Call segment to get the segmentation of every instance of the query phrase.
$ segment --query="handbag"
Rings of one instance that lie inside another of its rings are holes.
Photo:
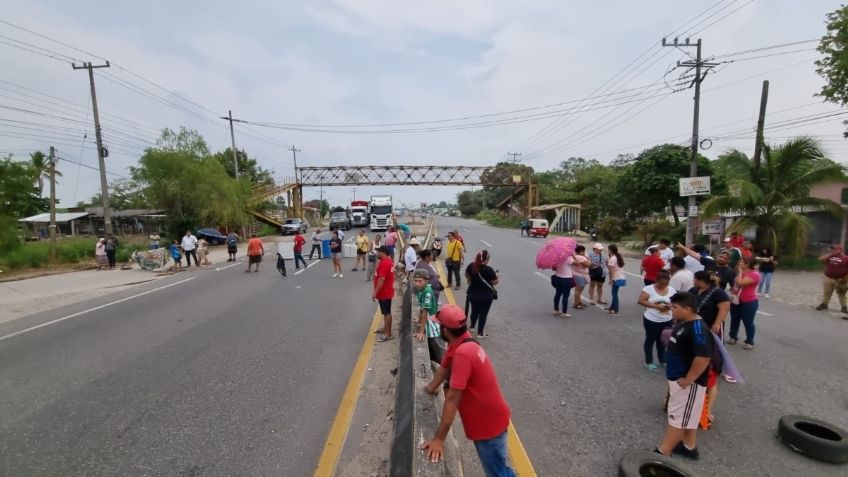
[[[603,280],[604,276],[603,269],[600,265],[595,267],[590,267],[589,270],[589,275],[591,280],[600,281],[598,280]]]
[[[492,299],[494,300],[498,300],[498,293],[496,289],[487,281],[483,278],[481,274],[478,271],[478,276],[481,281],[491,290],[493,295]]]
[[[627,283],[626,280],[627,279],[618,279],[614,281],[614,284],[619,287],[625,287]]]

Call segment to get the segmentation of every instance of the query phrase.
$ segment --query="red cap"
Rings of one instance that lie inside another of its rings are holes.
[[[453,329],[459,328],[466,325],[466,317],[463,310],[458,306],[451,304],[446,304],[441,307],[434,317],[434,321],[445,327]]]

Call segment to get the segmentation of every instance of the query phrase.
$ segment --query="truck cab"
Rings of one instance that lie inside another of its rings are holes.
[[[393,211],[392,200],[392,196],[372,196],[370,204],[370,231],[385,231],[391,226],[391,222]]]

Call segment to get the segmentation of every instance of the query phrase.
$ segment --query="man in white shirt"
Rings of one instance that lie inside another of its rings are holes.
[[[184,252],[186,258],[187,264],[187,268],[190,268],[191,262],[190,257],[194,256],[195,265],[199,267],[199,264],[196,252],[197,244],[198,240],[192,233],[190,230],[187,230],[183,238],[182,237],[181,247]]]
[[[404,262],[405,268],[407,275],[411,274],[415,271],[415,267],[418,259],[418,255],[419,243],[417,238],[413,236],[408,242],[408,246],[405,252],[404,257]]]
[[[650,249],[654,247],[658,248],[660,259],[661,257],[665,264],[664,268],[669,269],[670,260],[675,256],[675,254],[671,247],[671,242],[667,239],[660,239],[658,243],[653,245],[646,250],[644,255],[650,255]]]
[[[694,274],[685,268],[685,260],[681,257],[674,257],[670,260],[669,269],[671,276],[669,286],[678,291],[687,292],[694,286]]]

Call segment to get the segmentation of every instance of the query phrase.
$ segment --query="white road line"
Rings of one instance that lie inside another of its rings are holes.
[[[773,314],[761,311],[757,311],[757,313],[766,316],[774,316]]]
[[[149,290],[127,297],[91,308],[60,318],[25,329],[0,337],[0,341],[2,341],[57,323],[70,319],[117,304],[124,302],[162,290],[196,279],[196,277],[191,277],[182,280]]]
[[[629,272],[630,271],[623,270],[625,274],[632,276],[636,278],[643,278],[642,275]]]
[[[239,261],[223,267],[216,267],[215,269],[216,271],[225,270],[232,267],[242,264],[243,262],[244,261],[240,260]]]
[[[480,239],[481,242],[487,246],[491,248],[493,248],[493,245],[484,240]]]
[[[298,275],[304,272],[313,266],[321,262],[319,261],[313,261],[313,262],[306,266],[306,267],[295,272],[294,275]]]

